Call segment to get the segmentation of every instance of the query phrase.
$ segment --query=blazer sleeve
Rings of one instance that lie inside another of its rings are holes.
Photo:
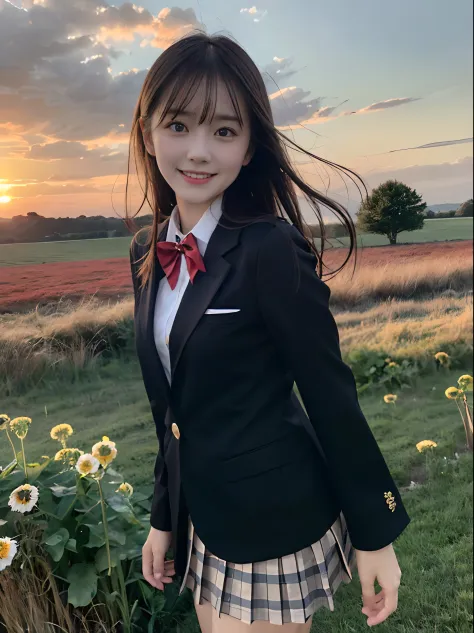
[[[158,530],[167,531],[171,531],[171,518],[168,487],[168,474],[166,464],[163,455],[165,429],[166,431],[164,420],[162,415],[154,405],[153,401],[150,401],[151,408],[156,428],[159,448],[154,467],[154,489],[151,508],[150,525]],[[140,297],[139,282],[136,269],[137,265],[137,244],[134,237],[131,243],[130,250],[130,261],[135,302],[134,307],[134,313],[136,315]]]
[[[310,420],[326,458],[332,483],[347,522],[352,543],[356,549],[371,551],[381,549],[394,541],[411,521],[380,450],[359,405],[355,380],[351,368],[342,361],[337,325],[329,308],[330,289],[316,274],[316,257],[297,228],[286,222],[278,222],[265,236],[260,244],[257,259],[257,288],[261,313],[267,328],[283,361],[289,369],[297,385]]]

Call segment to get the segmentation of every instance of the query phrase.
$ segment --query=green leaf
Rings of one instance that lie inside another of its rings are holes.
[[[125,545],[126,541],[126,537],[125,533],[112,529],[109,526],[108,532],[110,541],[122,546]]]
[[[62,527],[58,531],[53,534],[48,536],[44,542],[45,548],[51,556],[54,561],[57,562],[62,558],[64,551],[66,545],[69,539],[69,534],[68,530]]]
[[[118,493],[114,493],[107,496],[106,499],[107,503],[111,508],[117,512],[121,513],[128,512],[133,512],[132,508],[130,504],[126,498],[122,495]]]
[[[71,495],[61,497],[61,500],[55,509],[55,513],[58,518],[63,522],[66,518],[72,511],[76,502],[78,501],[76,497],[71,498]]]
[[[60,497],[76,495],[76,485],[70,486],[69,487],[55,484],[55,485],[50,486],[50,488],[54,495]]]
[[[17,465],[18,463],[16,459],[15,459],[7,465],[0,475],[0,479],[3,479],[7,477],[14,469]]]
[[[104,571],[108,569],[108,562],[106,546],[105,545],[97,551],[95,558],[95,565],[98,572]],[[118,548],[111,547],[110,550],[111,563],[111,567],[115,567],[120,564],[120,560],[124,558],[125,556],[121,554]]]
[[[97,593],[97,581],[98,577],[94,565],[89,563],[77,563],[70,568],[67,575],[67,579],[70,584],[68,591],[68,602],[75,607],[88,606]]]
[[[85,547],[89,540],[90,536],[90,530],[89,526],[81,524],[82,525],[77,525],[75,534],[76,538],[76,547],[80,552],[84,546]]]
[[[106,495],[105,498],[108,505],[111,508],[116,512],[122,515],[122,516],[127,522],[137,526],[141,526],[140,520],[136,517],[132,507],[128,499],[119,493],[115,493],[110,495]]]
[[[48,458],[48,459],[41,463],[35,464],[27,464],[28,480],[30,484],[36,481],[40,476],[47,468],[52,460],[52,458]]]
[[[117,471],[114,469],[110,467],[109,466],[106,470],[105,477],[107,480],[110,479],[110,483],[112,483],[112,481],[116,481],[118,483],[122,483],[124,480],[123,476]]]
[[[84,544],[85,547],[92,548],[101,547],[105,542],[105,538],[103,525],[91,524],[83,524],[89,528],[89,538],[88,542]]]
[[[72,552],[77,553],[76,539],[69,539],[67,543],[66,544],[65,549]]]

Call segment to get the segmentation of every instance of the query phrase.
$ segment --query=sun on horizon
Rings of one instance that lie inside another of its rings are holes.
[[[1,203],[5,204],[10,202],[13,199],[9,196],[3,195],[4,196],[0,196],[0,203]]]

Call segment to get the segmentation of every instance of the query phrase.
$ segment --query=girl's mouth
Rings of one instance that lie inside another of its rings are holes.
[[[186,182],[193,184],[204,184],[210,181],[216,174],[209,173],[205,172],[185,171],[177,169],[181,174]]]

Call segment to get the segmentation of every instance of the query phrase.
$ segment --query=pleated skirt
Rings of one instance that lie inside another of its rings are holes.
[[[211,553],[198,536],[189,516],[187,568],[180,589],[180,595],[187,586],[192,591],[194,604],[201,604],[205,601],[210,602],[219,614],[223,613],[249,624],[258,620],[280,625],[288,623],[304,623],[322,606],[334,611],[334,594],[341,583],[351,583],[356,558],[342,511],[338,518],[321,539],[297,552],[270,560],[243,564],[228,562]]]

